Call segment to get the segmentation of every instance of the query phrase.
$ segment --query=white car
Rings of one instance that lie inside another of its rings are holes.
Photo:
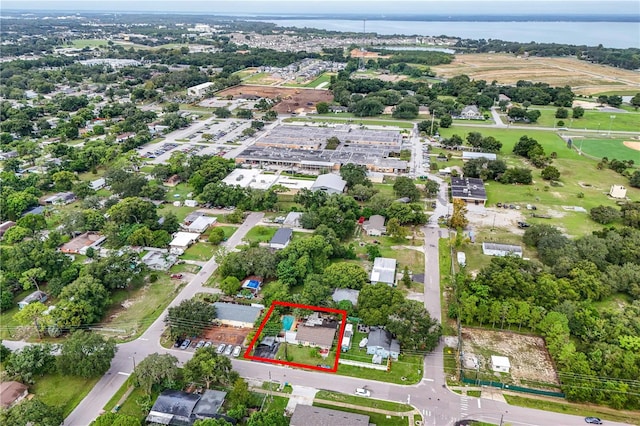
[[[355,395],[361,396],[364,397],[369,397],[371,396],[371,392],[369,390],[362,388],[357,388],[355,391]]]
[[[238,346],[235,346],[235,347],[232,354],[233,357],[238,357],[240,355],[242,348],[239,344]]]

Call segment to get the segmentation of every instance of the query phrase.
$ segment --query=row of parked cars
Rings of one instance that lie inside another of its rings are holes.
[[[154,151],[143,154],[140,156],[152,159],[153,159],[160,155],[161,155],[168,151],[172,150],[178,146],[178,144],[174,143],[164,143],[162,146]]]
[[[203,347],[210,347],[214,344],[211,342],[202,340],[197,342],[189,339],[179,339],[175,342],[174,347],[184,350],[188,349],[190,346],[195,348],[195,350],[199,349]],[[223,354],[229,356],[238,357],[242,351],[242,347],[239,345],[233,346],[235,345],[221,343],[217,347],[216,352],[219,354]]]

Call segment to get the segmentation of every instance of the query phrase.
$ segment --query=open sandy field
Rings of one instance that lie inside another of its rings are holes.
[[[506,54],[458,54],[451,64],[436,66],[432,67],[439,77],[452,77],[456,75],[465,74],[475,80],[481,79],[490,82],[494,80],[501,84],[514,84],[519,80],[525,80],[548,83],[552,86],[562,86],[569,85],[577,94],[588,95],[607,91],[640,90],[640,73],[627,70],[589,63],[573,58],[560,57],[554,58],[522,57]]]
[[[640,142],[634,141],[623,141],[624,145],[627,147],[637,151],[640,151]]]
[[[541,337],[524,335],[502,331],[463,328],[462,333],[464,354],[473,353],[478,359],[482,373],[490,370],[490,355],[497,355],[509,357],[511,367],[510,372],[514,383],[519,384],[528,381],[532,381],[553,384],[558,384],[556,373],[552,362],[545,345],[544,341]]]
[[[283,100],[272,108],[279,113],[289,113],[294,112],[298,113],[315,111],[315,105],[319,102],[333,102],[333,94],[327,90],[321,90],[302,88],[293,88],[269,86],[249,85],[240,85],[229,88],[216,94],[220,97],[225,97],[230,95],[236,98],[246,95],[251,95],[273,99],[278,97]]]

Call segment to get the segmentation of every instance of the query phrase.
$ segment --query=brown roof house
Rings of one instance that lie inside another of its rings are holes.
[[[182,181],[179,175],[175,174],[171,176],[167,179],[167,180],[163,182],[163,185],[171,187],[175,187],[177,185]]]
[[[80,235],[71,240],[60,247],[60,251],[66,254],[78,254],[85,255],[89,247],[96,249],[105,241],[106,237],[96,233],[91,232],[87,232]]]
[[[9,408],[20,402],[22,400],[28,395],[28,387],[25,385],[16,381],[10,381],[6,382],[0,382],[0,406],[5,409]]]

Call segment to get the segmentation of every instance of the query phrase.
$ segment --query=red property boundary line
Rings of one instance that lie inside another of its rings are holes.
[[[347,312],[344,310],[335,309],[323,307],[299,304],[277,301],[273,301],[271,306],[250,344],[243,357],[246,359],[256,361],[296,367],[334,373],[338,370],[338,363],[341,351],[341,346],[342,342],[347,320]],[[342,316],[342,323],[339,331],[338,344],[336,350],[336,356],[334,364],[332,368],[325,368],[317,366],[298,363],[285,361],[254,356],[250,355],[262,331],[272,314],[276,306],[280,306],[332,313],[339,314]]]

